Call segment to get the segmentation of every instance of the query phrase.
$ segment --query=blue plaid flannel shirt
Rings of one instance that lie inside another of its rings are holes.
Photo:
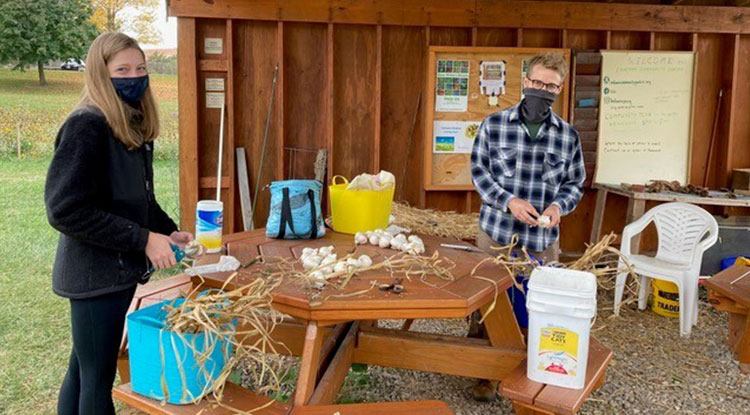
[[[531,251],[542,251],[558,239],[560,227],[546,228],[529,226],[516,219],[507,207],[513,196],[529,201],[540,214],[553,203],[559,205],[562,216],[573,211],[581,198],[586,174],[578,132],[553,112],[540,129],[536,141],[531,141],[526,127],[520,117],[519,105],[491,115],[483,121],[474,143],[471,158],[471,172],[474,185],[483,202],[480,212],[479,228],[500,244],[509,244],[514,233],[519,235],[519,244]]]

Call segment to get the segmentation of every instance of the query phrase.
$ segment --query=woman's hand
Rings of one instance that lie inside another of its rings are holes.
[[[152,232],[149,232],[149,235],[145,251],[155,270],[166,269],[170,268],[176,265],[176,259],[171,247],[171,239],[165,235]]]
[[[191,233],[183,231],[175,231],[170,234],[169,238],[172,244],[179,246],[182,250],[188,244],[193,241],[193,236]]]

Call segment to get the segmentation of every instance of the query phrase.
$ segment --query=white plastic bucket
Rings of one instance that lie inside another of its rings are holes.
[[[529,316],[527,363],[527,377],[533,381],[573,389],[582,389],[585,385],[591,319],[596,315],[596,278],[592,273],[549,267],[539,267],[532,272],[528,286],[527,305]]]
[[[203,245],[208,253],[216,253],[221,251],[223,219],[223,202],[214,200],[202,200],[197,203],[196,212],[196,240]]]

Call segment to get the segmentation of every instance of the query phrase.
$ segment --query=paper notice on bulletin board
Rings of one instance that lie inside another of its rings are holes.
[[[623,183],[644,184],[651,180],[676,180],[683,184],[688,180],[694,54],[690,52],[626,52],[602,51],[602,76],[596,183],[613,184]]]
[[[469,75],[469,69],[470,65],[468,60],[438,60],[437,64],[435,112],[466,112],[468,105]]]
[[[472,121],[468,122],[458,121],[434,121],[433,125],[433,153],[459,153],[470,154],[480,125],[482,121]]]

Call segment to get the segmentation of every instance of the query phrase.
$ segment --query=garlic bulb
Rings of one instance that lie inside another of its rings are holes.
[[[411,235],[408,237],[408,241],[411,242],[417,242],[421,243],[422,241],[420,237],[416,235]]]
[[[307,270],[313,269],[318,267],[319,265],[319,257],[315,256],[309,256],[305,258],[304,258],[302,262],[303,268]]]
[[[551,218],[548,216],[544,215],[537,217],[537,222],[539,226],[545,228],[549,226],[551,222]]]
[[[405,235],[403,234],[398,234],[393,238],[396,239],[403,245],[407,242],[407,239]]]
[[[347,263],[344,261],[338,261],[334,266],[334,272],[339,273],[339,272],[343,272],[347,270]]]
[[[361,255],[358,260],[358,264],[359,263],[361,267],[368,267],[372,265],[372,259],[367,255]]]
[[[347,264],[355,267],[359,267],[360,265],[360,263],[357,259],[353,258],[348,258],[346,262]]]
[[[361,232],[357,232],[354,238],[355,244],[359,245],[368,243],[368,238],[365,234]]]
[[[378,235],[377,235],[374,234],[369,237],[369,243],[372,245],[379,245],[379,241],[380,239]]]
[[[379,241],[379,247],[382,248],[389,248],[390,246],[391,239],[390,238],[382,237]]]
[[[314,280],[321,281],[325,281],[325,277],[323,273],[320,271],[315,271],[310,274],[310,277]]]
[[[336,254],[331,254],[322,259],[320,265],[324,266],[335,263],[337,261],[337,257]]]
[[[324,257],[329,255],[333,253],[334,247],[332,246],[326,246],[328,247],[323,247],[319,249],[319,254]]]
[[[402,246],[401,250],[411,255],[416,255],[420,254],[424,252],[424,247],[418,243],[412,242],[408,242]]]
[[[334,267],[332,266],[326,266],[326,267],[321,269],[321,272],[325,275],[332,274],[334,271]]]
[[[314,253],[316,251],[312,248],[306,247],[302,249],[302,257],[305,257],[310,255]]]
[[[397,250],[401,250],[401,249],[404,244],[404,242],[399,239],[395,238],[393,238],[390,243],[391,248]]]

